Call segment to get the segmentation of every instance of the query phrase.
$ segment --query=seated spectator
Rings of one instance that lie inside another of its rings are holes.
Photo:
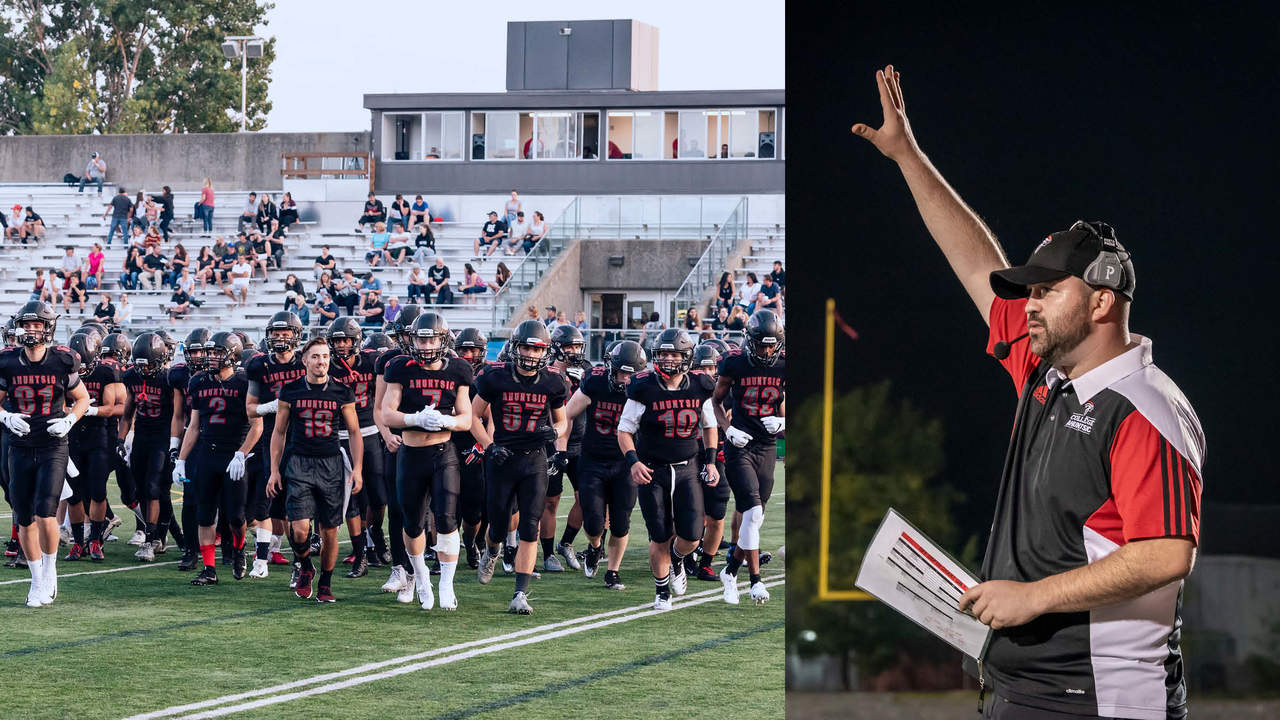
[[[382,281],[371,272],[367,272],[360,286],[359,292],[362,302],[365,300],[368,295],[372,295],[380,297],[383,287]]]
[[[290,273],[286,278],[284,282],[284,288],[286,295],[291,292],[305,300],[306,294],[305,288],[303,284],[298,278],[296,274]]]
[[[285,192],[279,205],[279,214],[278,218],[280,226],[286,229],[299,220],[296,202],[293,199],[290,192]]]
[[[230,272],[232,282],[233,296],[238,296],[238,302],[241,307],[247,306],[247,296],[254,265],[250,264],[248,255],[238,255],[237,259]]]
[[[163,243],[163,236],[159,229],[158,225],[148,226],[145,235],[143,239],[144,249],[149,251],[153,247],[160,248]]]
[[[268,266],[269,250],[267,241],[255,228],[247,238],[248,248],[247,259],[251,265],[262,270],[264,280],[268,279]]]
[[[211,249],[216,261],[220,262],[226,253],[234,251],[231,245],[229,244],[224,236],[216,236],[215,243]]]
[[[336,272],[336,258],[330,254],[330,247],[327,245],[322,246],[320,255],[316,257],[313,266],[313,270],[315,278],[319,279],[322,274],[326,272],[332,273]]]
[[[183,271],[187,271],[189,264],[189,258],[184,246],[180,242],[175,246],[173,256],[170,263],[171,270],[166,280],[167,285],[172,286],[178,277],[182,275]]]
[[[417,303],[419,297],[423,297],[424,301],[429,302],[431,293],[427,281],[426,275],[419,264],[414,263],[407,280],[408,303],[413,304]]]
[[[431,231],[429,223],[422,223],[417,226],[417,234],[413,237],[415,249],[413,257],[414,262],[424,266],[428,264],[428,260],[434,257],[436,253],[435,248],[435,240],[433,232]]]
[[[325,290],[331,297],[335,295],[336,292],[333,286],[333,277],[329,271],[326,271],[321,274],[319,279],[317,282],[317,292],[320,290]]]
[[[118,228],[123,243],[128,238],[130,227],[130,211],[132,204],[129,200],[125,189],[121,187],[107,205],[107,209],[102,216],[105,220],[110,214],[111,222],[107,240],[107,247],[109,247]]]
[[[507,234],[508,228],[506,223],[499,219],[497,211],[489,211],[488,220],[482,227],[482,232],[473,244],[474,258],[478,261],[488,257],[498,248],[502,240]],[[481,253],[482,248],[487,248],[487,252]]]
[[[207,288],[207,284],[210,278],[216,270],[214,266],[216,260],[209,246],[205,246],[201,248],[200,253],[196,261],[196,269],[195,276],[200,282],[202,291]]]
[[[217,279],[219,286],[223,293],[234,301],[236,297],[232,287],[231,276],[232,269],[239,261],[239,257],[234,248],[228,245],[228,250],[222,256],[215,265],[215,271],[214,275]],[[215,254],[217,249],[215,244]]]
[[[353,269],[347,268],[342,271],[341,277],[334,280],[334,287],[337,292],[335,300],[338,305],[346,309],[346,313],[349,317],[354,314],[354,310],[361,299],[359,282],[355,279]]]
[[[763,275],[761,288],[757,296],[757,300],[753,309],[748,312],[753,312],[757,309],[769,309],[780,315],[782,312],[782,299],[779,287],[773,283],[773,275]]]
[[[183,267],[176,278],[170,284],[176,289],[181,289],[188,294],[194,297],[195,293],[195,278],[191,274],[187,267]],[[192,303],[197,307],[201,306],[202,302],[193,298]]]
[[[402,232],[393,232],[390,236],[386,252],[386,256],[391,263],[398,267],[401,265],[409,251],[410,245],[409,246],[410,239],[408,235]]]
[[[738,301],[738,306],[744,307],[748,316],[753,313],[755,308],[757,297],[762,286],[754,272],[747,272],[747,278],[742,288],[740,297]]]
[[[388,217],[387,224],[389,232],[396,232],[395,226],[399,224],[401,233],[405,230],[410,209],[409,203],[404,198],[402,194],[396,194],[395,198],[388,209]]]
[[[14,222],[12,226],[3,211],[0,211],[0,228],[3,232],[3,241],[11,240],[18,241],[20,238],[20,230],[18,218],[16,213],[20,211],[20,205],[14,207],[19,209],[15,211]]]
[[[388,299],[384,307],[384,322],[394,322],[400,314],[402,307],[398,302],[398,298],[392,294]]]
[[[779,260],[775,260],[773,263],[773,268],[770,275],[773,279],[774,284],[780,289],[785,298],[785,271],[783,268],[783,263]]]
[[[130,217],[132,225],[146,229],[148,225],[146,217],[146,199],[143,192],[139,191],[130,206]]]
[[[90,252],[87,257],[84,273],[86,285],[86,289],[91,291],[97,289],[101,286],[103,277],[105,274],[105,257],[102,246],[98,243],[94,243]]]
[[[521,245],[523,240],[529,233],[529,224],[524,215],[523,211],[518,211],[515,222],[511,225],[509,241],[506,244],[506,254],[510,256],[514,254]]]
[[[564,310],[557,311],[557,316],[556,320],[558,325],[564,325],[569,324],[567,318],[567,314]]]
[[[608,140],[607,155],[608,159],[623,159],[623,154],[619,147],[611,140]]]
[[[257,216],[257,206],[258,204],[256,192],[250,192],[238,219],[237,229],[239,233],[244,233],[247,229],[255,224]]]
[[[294,291],[288,291],[285,295],[285,301],[284,310],[296,313],[303,325],[310,325],[310,311],[305,301],[305,295],[301,295]]]
[[[725,324],[725,331],[724,335],[739,345],[745,337],[743,332],[747,320],[749,316],[743,305],[735,305],[729,315],[729,319]]]
[[[460,290],[464,296],[464,302],[469,303],[474,302],[473,295],[486,292],[488,287],[470,263],[464,263],[464,278],[460,285]]]
[[[361,305],[359,312],[360,322],[364,326],[380,328],[383,325],[384,307],[377,295],[369,294],[365,298]]]
[[[727,272],[723,272],[717,286],[717,294],[716,307],[728,309],[734,304],[734,299],[736,296],[736,289],[731,278],[731,273]]]
[[[120,284],[124,289],[131,290],[136,290],[143,270],[140,250],[136,247],[129,247],[127,251],[127,255],[122,267],[122,273],[120,279]]]
[[[523,249],[526,255],[546,236],[550,229],[550,224],[546,222],[543,214],[539,211],[534,211],[534,218],[529,226],[529,230],[523,238]]]
[[[37,269],[35,278],[32,290],[29,296],[29,301],[44,301],[46,296],[50,295],[50,288],[43,269]]]
[[[384,206],[374,193],[370,192],[364,207],[363,213],[357,223],[356,228],[357,233],[363,232],[363,226],[368,225],[375,225],[380,222],[384,224],[387,216]]]
[[[272,200],[269,194],[264,193],[261,198],[258,205],[255,220],[255,224],[259,231],[264,234],[269,232],[272,225],[272,221],[277,221],[279,216],[277,206]]]
[[[119,298],[119,302],[114,320],[116,326],[126,330],[131,326],[133,309],[127,293],[120,293]]]
[[[64,280],[71,274],[79,272],[84,264],[81,261],[76,255],[73,247],[69,246],[65,248],[65,253],[61,260],[61,269],[57,272],[57,276]]]
[[[107,325],[111,325],[115,323],[116,308],[111,302],[111,296],[104,291],[100,296],[99,304],[95,306],[93,313],[94,319]]]
[[[315,313],[314,317],[318,325],[326,325],[337,317],[339,308],[328,291],[323,288],[318,288],[316,294],[315,301],[313,307]]]
[[[169,267],[168,258],[161,254],[159,245],[151,246],[151,251],[142,257],[143,270],[139,281],[143,290],[158,290],[162,288],[164,276]]]
[[[585,333],[589,328],[585,313],[582,311],[577,311],[575,314],[575,319],[573,325],[576,328]]]
[[[175,323],[176,319],[184,318],[190,311],[192,297],[180,288],[174,291],[170,299],[168,310],[171,325]]]
[[[85,313],[85,302],[87,294],[81,282],[79,270],[68,274],[64,282],[62,297],[65,312],[70,314],[70,307],[71,303],[78,303],[81,316]]]
[[[417,195],[409,210],[408,226],[413,227],[430,222],[429,205],[424,199],[422,195]]]
[[[710,324],[712,330],[722,335],[726,328],[729,317],[729,312],[727,308],[723,307],[719,307],[715,316]]]
[[[366,260],[370,267],[375,267],[383,260],[389,261],[389,255],[385,252],[390,239],[390,234],[386,232],[386,225],[382,221],[375,224],[375,231],[370,236],[370,249],[365,255]]]
[[[41,217],[34,210],[31,206],[27,206],[24,211],[23,221],[21,229],[21,240],[24,245],[27,244],[28,238],[34,238],[38,244],[43,240],[46,230],[45,226]]]
[[[147,197],[145,200],[144,209],[145,221],[148,227],[159,227],[160,211],[160,207],[155,201],[153,197]]]
[[[699,313],[696,307],[690,307],[687,311],[684,322],[684,328],[691,333],[694,333],[701,329],[701,322]]]
[[[142,228],[135,226],[131,228],[127,247],[133,247],[138,249],[140,254],[145,254],[148,249],[146,242],[146,236]],[[122,238],[122,242],[126,239]]]
[[[661,331],[666,329],[665,324],[661,322],[659,313],[655,311],[649,315],[649,321],[643,326],[644,332],[641,342],[645,349],[652,354],[651,350],[653,341]]]
[[[82,193],[86,184],[97,183],[97,194],[101,195],[106,172],[106,165],[97,152],[93,152],[85,171],[85,175],[80,178],[78,192]]]
[[[429,291],[427,299],[429,303],[431,294],[436,294],[436,304],[448,304],[452,302],[452,293],[449,287],[450,272],[442,256],[437,255],[433,266],[427,270]]]
[[[282,269],[285,252],[285,241],[287,237],[287,230],[285,226],[281,225],[279,221],[272,219],[270,231],[267,235],[267,250],[269,254],[269,259],[276,269]]]
[[[496,294],[504,287],[511,277],[511,269],[501,260],[498,264],[495,275],[495,280],[487,284]]]

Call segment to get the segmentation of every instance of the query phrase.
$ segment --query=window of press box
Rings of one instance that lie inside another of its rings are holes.
[[[599,151],[599,113],[579,111],[540,111],[536,112],[473,112],[471,125],[472,159],[506,159],[561,160],[595,159]]]
[[[657,110],[621,110],[608,112],[607,158],[620,160],[637,159],[772,159],[776,157],[776,111],[756,108],[738,109],[661,111]]]
[[[463,112],[427,112],[423,113],[387,113],[383,115],[382,156],[383,161],[460,160],[464,157]]]

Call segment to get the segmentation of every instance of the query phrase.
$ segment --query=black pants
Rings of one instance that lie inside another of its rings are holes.
[[[10,488],[8,466],[8,454],[10,445],[9,441],[10,433],[6,432],[0,431],[0,487],[3,491],[3,495],[6,503],[12,508],[13,504],[10,492]]]
[[[111,469],[108,449],[104,447],[84,446],[78,443],[70,449],[70,456],[79,472],[77,478],[68,478],[72,486],[73,496],[67,500],[71,506],[86,502],[106,502],[107,477]]]
[[[464,523],[475,526],[485,522],[487,515],[485,488],[484,462],[478,459],[467,465],[462,454],[472,446],[455,445],[455,453],[458,458],[458,466],[461,486],[459,496],[459,515]]]
[[[139,501],[160,501],[168,497],[172,478],[169,466],[168,447],[162,442],[163,437],[140,436],[134,443],[130,457],[130,465],[137,470],[134,476],[136,494]]]
[[[547,497],[560,497],[564,492],[564,480],[567,476],[574,492],[578,491],[579,483],[580,448],[567,450],[566,453],[574,453],[569,456],[567,467],[564,472],[554,477],[549,477],[547,493]]]
[[[457,516],[458,500],[461,485],[457,456],[450,440],[440,444],[423,447],[401,446],[397,454],[397,493],[403,513],[403,528],[406,535],[415,539],[428,529],[428,513],[430,512],[435,522],[435,529],[438,534],[447,534],[458,530]]]
[[[383,508],[386,504],[386,489],[382,465],[384,453],[381,444],[380,433],[363,437],[362,466],[361,470],[362,486],[361,491],[351,494],[345,515],[346,519],[363,518],[371,507]],[[343,439],[341,445],[349,461],[355,460],[351,457],[349,440]]]
[[[359,304],[359,295],[354,293],[352,294],[339,294],[335,299],[336,304],[346,309],[346,315],[350,316],[353,315],[355,307]]]
[[[679,465],[647,464],[653,471],[651,482],[638,488],[639,501],[651,543],[667,543],[675,535],[685,540],[695,542],[702,537],[704,514],[702,489],[695,463],[691,460]]]
[[[270,479],[270,460],[269,446],[259,445],[255,457],[246,461],[246,478],[252,488],[252,498],[250,502],[249,517],[256,522],[262,522],[270,519],[282,521],[286,519],[286,502],[288,478],[284,476],[282,465],[282,478],[283,486],[274,498],[266,496],[266,486]],[[264,457],[263,462],[258,461],[259,457]],[[250,472],[251,466],[255,470]]]
[[[246,465],[246,477],[233,481],[225,470],[239,447],[229,443],[223,446],[208,444],[201,447],[196,476],[198,499],[198,522],[201,527],[214,526],[220,512],[230,528],[238,528],[245,524],[248,482]]]
[[[55,517],[65,477],[68,455],[68,441],[64,438],[55,444],[41,447],[29,447],[10,444],[7,457],[10,482],[9,495],[17,524],[24,527],[31,525],[36,517],[45,518]]]
[[[630,517],[637,501],[637,487],[630,477],[630,469],[624,458],[605,460],[582,455],[579,462],[579,480],[578,484],[579,500],[583,515],[583,528],[588,536],[599,537],[604,531],[607,507],[609,527],[614,537],[626,537],[629,533]]]
[[[1042,709],[1014,702],[998,693],[992,693],[982,717],[993,720],[1114,720],[1096,715],[1085,715]]]
[[[403,513],[398,496],[398,492],[390,492],[387,499],[388,543],[393,565],[399,565],[411,571],[407,554],[404,548],[403,527]],[[393,453],[384,446],[383,466],[384,482],[390,488],[397,487],[397,460],[403,445]]]
[[[112,471],[115,475],[116,482],[120,492],[122,503],[129,507],[134,507],[138,501],[139,494],[135,476],[131,469],[114,450],[108,450],[107,460]]]
[[[199,552],[199,541],[197,529],[198,524],[199,495],[195,480],[199,465],[199,453],[192,453],[187,462],[187,474],[188,482],[184,483],[182,488],[183,494],[181,520],[183,528],[187,529],[184,538],[186,542],[186,548],[192,552]]]
[[[725,449],[725,468],[734,497],[736,510],[744,512],[757,505],[764,506],[770,498],[774,482],[774,470],[776,462],[776,440],[771,439],[763,442],[752,441],[745,447],[739,448],[727,443]]]
[[[520,513],[517,531],[521,542],[536,542],[539,538],[538,528],[545,501],[547,488],[546,455],[544,448],[538,447],[531,450],[512,450],[512,454],[501,467],[485,461],[487,511],[489,520],[488,537],[490,544],[499,544],[505,537],[513,503]]]
[[[731,495],[730,484],[726,477],[724,463],[717,461],[716,466],[719,476],[719,480],[715,486],[709,486],[701,482],[705,515],[715,520],[723,520],[726,515],[727,505]],[[699,473],[702,466],[699,460]]]

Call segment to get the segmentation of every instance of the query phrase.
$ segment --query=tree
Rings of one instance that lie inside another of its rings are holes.
[[[65,132],[229,132],[238,129],[240,97],[239,60],[229,61],[223,57],[219,46],[224,35],[251,35],[255,27],[264,25],[272,4],[253,0],[195,0],[179,3],[153,3],[146,0],[17,0],[7,12],[0,11],[0,133]],[[89,130],[71,130],[49,111],[66,103],[66,92],[60,88],[55,66],[66,44],[75,43],[90,81],[83,94],[94,99],[85,109]],[[272,105],[266,97],[276,48],[274,37],[264,43],[263,57],[249,62],[247,86],[249,129],[262,129]],[[44,98],[52,90],[56,98]]]
[[[32,128],[35,133],[47,135],[60,134],[90,134],[94,128],[93,112],[98,101],[98,94],[84,56],[80,51],[78,42],[72,40],[61,45],[52,57],[51,71],[46,78],[42,95],[35,104],[32,115]]]
[[[962,497],[959,492],[937,479],[944,466],[942,423],[924,416],[907,401],[894,401],[888,381],[877,385],[855,389],[835,400],[832,444],[830,589],[851,591],[863,553],[888,508],[893,507],[945,547],[954,547],[955,527],[951,517],[952,508]],[[869,674],[884,670],[905,655],[936,660],[948,657],[950,648],[879,602],[830,602],[817,600],[818,575],[822,398],[816,395],[804,402],[788,423],[788,580],[789,592],[787,640],[803,653],[827,653],[845,657],[848,650],[854,651],[860,669]],[[971,567],[976,557],[976,540],[971,540],[958,559]],[[813,641],[796,643],[800,632],[812,630],[817,636]]]

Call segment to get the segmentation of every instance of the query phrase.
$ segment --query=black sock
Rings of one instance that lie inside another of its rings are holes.
[[[464,525],[461,531],[462,547],[465,550],[473,547],[477,536],[477,533],[475,529],[468,529],[468,527]]]
[[[601,547],[607,547],[608,535],[608,529],[602,530],[601,541]]]
[[[106,508],[105,519],[108,521],[112,520],[116,517],[110,505],[108,504]]]
[[[255,559],[262,560],[267,560],[269,556],[270,542],[255,542]]]
[[[83,522],[79,522],[71,521],[71,527],[74,543],[80,545],[84,546],[84,531]]]
[[[333,570],[322,570],[320,574],[319,587],[330,587],[332,578]]]
[[[106,519],[102,521],[91,521],[91,541],[101,541],[105,539],[103,536],[105,535],[108,522]]]
[[[725,572],[735,577],[743,561],[737,558],[736,553],[732,552],[728,555],[728,560],[725,568]]]
[[[532,577],[531,573],[516,573],[515,593],[526,592]]]
[[[381,524],[370,527],[369,534],[372,540],[373,546],[379,554],[385,552],[387,547],[385,538]]]
[[[355,562],[357,563],[364,558],[365,549],[366,543],[365,538],[363,533],[359,533],[352,538],[352,554]]]
[[[704,567],[710,567],[717,553],[707,553],[705,550],[699,549],[699,564]]]
[[[750,583],[753,584],[757,583],[761,581],[761,575],[758,573],[750,573]]]
[[[158,535],[158,530],[157,523],[147,523],[144,530],[145,536],[145,541],[149,543],[157,539]]]
[[[568,545],[572,544],[581,527],[575,527],[567,524],[561,538],[560,544],[564,545]]]
[[[290,536],[290,543],[294,553],[296,562],[300,563],[303,570],[309,570],[313,567],[309,556],[310,546],[308,541],[298,542]]]
[[[654,581],[656,593],[659,596],[665,598],[669,598],[669,575],[659,578],[654,575]]]
[[[554,537],[549,537],[547,538],[540,538],[540,542],[543,550],[544,558],[550,557],[554,551],[553,549]]]

